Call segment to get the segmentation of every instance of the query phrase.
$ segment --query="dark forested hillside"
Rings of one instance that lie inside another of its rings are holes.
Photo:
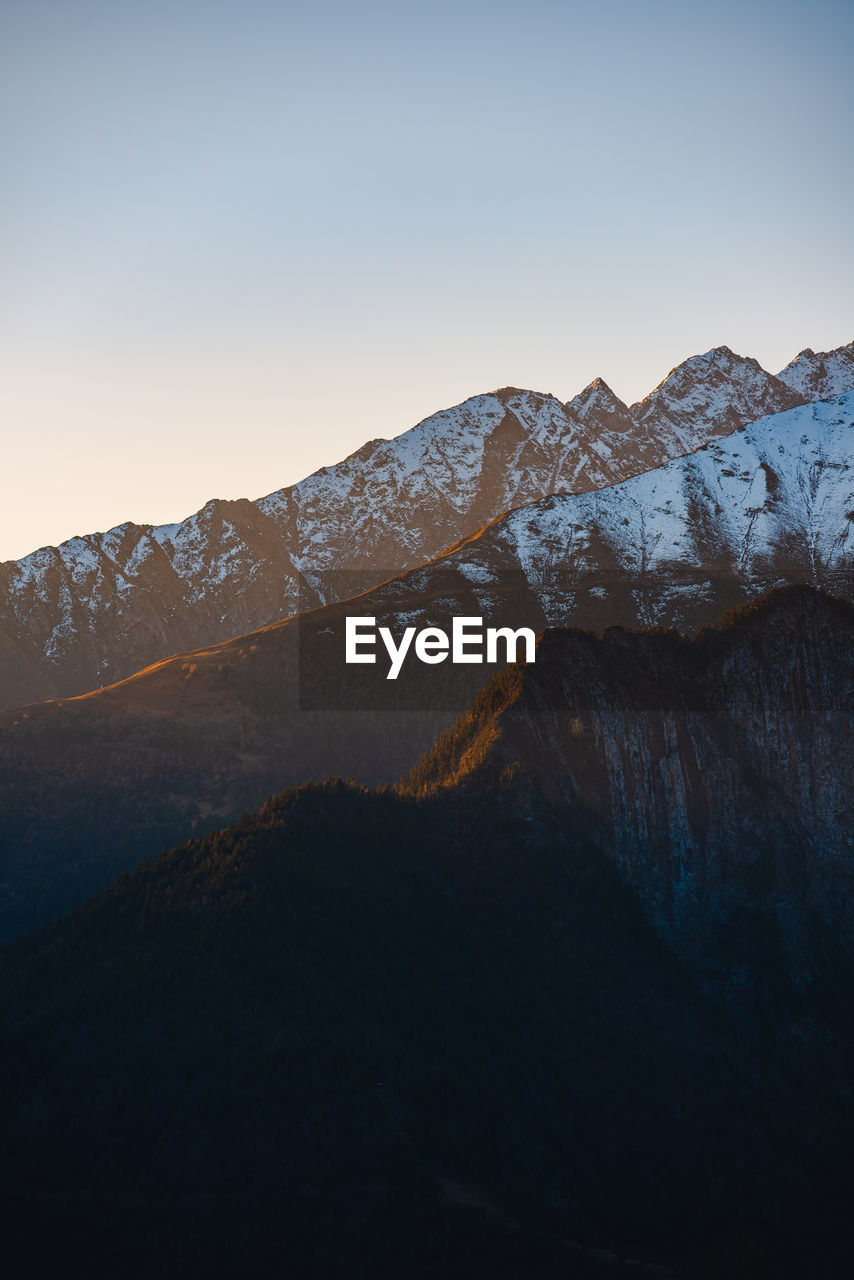
[[[755,1277],[848,1276],[854,1256],[851,1226],[854,949],[848,909],[852,610],[794,589],[690,643],[667,634],[546,634],[535,665],[497,678],[400,791],[367,792],[338,782],[280,793],[258,814],[143,865],[73,914],[0,951],[0,1169],[6,1248],[21,1273],[99,1276],[587,1276],[629,1274]],[[635,790],[619,793],[623,762],[632,761]]]
[[[7,948],[3,956],[2,1037],[3,1201],[15,1249],[67,1275],[594,1275],[609,1271],[600,1249],[693,1274],[778,1275],[788,1262],[828,1275],[848,1257],[844,1224],[851,1116],[844,1088],[851,1047],[845,1024],[808,997],[778,991],[758,1021],[740,1020],[702,992],[607,861],[546,805],[521,804],[515,791],[420,801],[329,786],[282,794],[259,815],[145,866],[75,915]],[[851,995],[850,974],[838,974],[839,996]]]

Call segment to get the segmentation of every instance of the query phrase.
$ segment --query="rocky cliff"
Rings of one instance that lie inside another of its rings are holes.
[[[568,629],[543,632],[533,666],[510,668],[485,689],[476,703],[412,774],[409,785],[417,795],[439,794],[447,788],[529,788],[610,858],[644,904],[655,927],[712,981],[726,983],[731,1002],[755,988],[757,948],[773,938],[779,965],[777,977],[797,985],[832,981],[836,964],[854,962],[854,607],[808,589],[791,586],[739,611],[720,628],[706,629],[691,641],[673,633],[630,632],[615,626],[600,636]]]

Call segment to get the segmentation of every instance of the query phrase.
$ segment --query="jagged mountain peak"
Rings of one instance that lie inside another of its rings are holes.
[[[660,443],[653,440],[647,431],[635,421],[626,405],[601,377],[597,377],[565,406],[567,416],[579,425],[580,430],[588,434],[602,452],[610,451],[618,458],[624,451],[633,450],[636,458],[643,460],[643,469],[649,465],[656,465],[651,461],[661,449]]]
[[[642,400],[632,406],[632,411],[640,410],[666,390],[673,396],[684,394],[684,389],[687,385],[712,378],[718,381],[722,375],[737,371],[741,374],[754,377],[758,374],[763,379],[772,378],[754,358],[739,355],[725,344],[691,356],[672,368],[661,382]]]
[[[527,389],[521,388],[514,386],[505,386],[493,390],[489,395],[493,396],[501,402],[505,404],[512,400],[519,398],[524,399],[538,394]],[[470,398],[475,400],[482,399],[481,395]]]
[[[725,344],[722,344],[688,358],[677,368],[685,368],[689,369],[696,368],[706,365],[714,365],[730,367],[734,364],[747,364],[759,368],[758,362],[751,357],[742,357]]]
[[[699,424],[711,420],[716,428],[706,436],[727,435],[736,428],[765,415],[782,411],[803,403],[806,398],[763,369],[755,359],[739,355],[726,346],[720,346],[689,358],[674,368],[660,384],[643,400],[631,406],[632,417],[638,422],[656,430],[669,429],[677,435],[683,446],[683,452],[688,452],[703,441],[697,439]]]
[[[572,399],[566,403],[566,411],[583,421],[599,410],[613,413],[616,409],[624,413],[628,413],[628,408],[625,404],[614,392],[604,379],[597,376]]]
[[[805,348],[776,376],[796,393],[809,400],[830,398],[854,389],[854,342],[827,352],[816,352],[810,348]]]

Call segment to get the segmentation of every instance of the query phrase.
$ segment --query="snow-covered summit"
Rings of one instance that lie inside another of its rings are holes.
[[[627,405],[619,398],[602,378],[597,377],[565,406],[567,413],[583,425],[592,424],[600,428],[604,423],[616,430],[630,430],[635,425]]]
[[[671,452],[687,452],[704,442],[699,437],[706,422],[714,421],[718,428],[715,434],[722,435],[764,414],[773,413],[792,407],[807,398],[768,373],[752,358],[739,356],[724,345],[690,358],[677,367],[644,399],[631,407],[632,416],[639,424],[651,426],[658,432],[667,431],[680,442],[682,448]]]
[[[854,389],[854,342],[828,352],[817,353],[807,347],[776,376],[806,400],[826,399]]]

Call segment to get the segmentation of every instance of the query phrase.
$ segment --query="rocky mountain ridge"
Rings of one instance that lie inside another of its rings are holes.
[[[501,517],[438,560],[376,588],[370,595],[370,611],[414,617],[412,601],[429,598],[437,608],[446,595],[448,613],[453,612],[452,596],[472,595],[471,613],[493,614],[500,598],[512,592],[517,626],[525,617],[533,626],[665,626],[691,631],[712,621],[719,613],[786,582],[803,582],[849,598],[854,590],[854,392],[763,417],[721,439],[620,484],[583,494],[555,494]]]
[[[339,464],[255,502],[214,500],[180,524],[155,527],[129,524],[37,551],[20,561],[0,564],[0,705],[12,706],[51,696],[68,696],[110,683],[172,653],[225,639],[326,600],[336,573],[334,593],[339,599],[371,583],[426,561],[504,512],[555,491],[586,492],[650,469],[762,415],[796,405],[804,395],[723,346],[683,362],[644,400],[628,409],[599,378],[566,405],[553,397],[507,387],[433,415],[394,440],[373,440]]]
[[[816,353],[810,348],[806,348],[776,376],[798,394],[808,400],[825,399],[841,394],[851,389],[854,381],[854,341],[830,352]]]

